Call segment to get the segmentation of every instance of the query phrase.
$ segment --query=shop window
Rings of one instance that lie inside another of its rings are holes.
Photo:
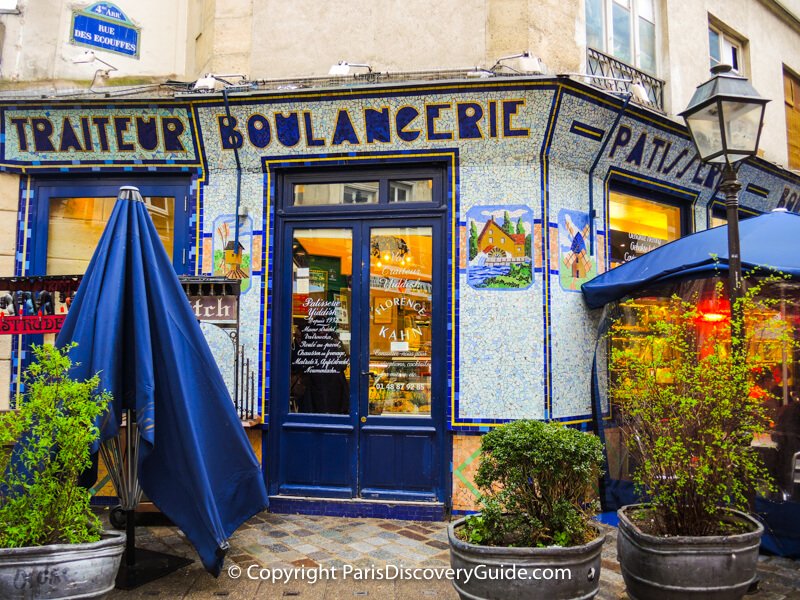
[[[726,208],[724,202],[720,200],[715,200],[711,205],[709,209],[709,228],[719,227],[717,226],[727,225],[727,219]],[[740,206],[738,212],[738,218],[740,222],[746,219],[761,214],[756,211]]]
[[[710,68],[720,64],[727,64],[731,66],[734,73],[744,76],[745,72],[743,61],[743,52],[744,42],[735,36],[727,32],[717,25],[709,25],[708,33],[709,37],[709,50]]]
[[[70,180],[43,180],[37,184],[33,196],[36,200],[30,211],[35,215],[31,266],[29,272],[38,275],[81,274],[85,271],[114,208],[120,186],[133,184],[138,187],[156,230],[178,274],[186,273],[189,260],[188,235],[188,218],[189,192],[187,183],[179,180],[159,178],[141,179],[137,181],[125,180],[105,180],[100,182],[75,178]]]
[[[682,236],[684,232],[682,208],[677,205],[637,195],[635,191],[626,188],[625,190],[612,190],[610,194],[608,232],[610,267],[615,267]]]
[[[784,94],[786,118],[787,145],[788,155],[788,166],[792,169],[800,169],[800,79],[793,74],[784,69],[783,75],[784,81]]]
[[[116,197],[61,197],[51,198],[48,225],[48,241],[46,259],[47,275],[72,274],[80,274],[85,272],[116,202]],[[170,256],[173,254],[174,236],[174,198],[162,197],[143,197],[159,236]]]
[[[389,202],[432,202],[432,188],[433,181],[430,179],[415,181],[389,181]]]
[[[366,211],[391,209],[402,211],[404,206],[409,210],[440,203],[444,195],[442,169],[427,165],[415,165],[391,170],[377,166],[354,170],[346,170],[331,168],[293,169],[280,176],[284,208],[302,215],[309,211]]]
[[[587,45],[591,48],[604,52],[619,60],[654,75],[657,71],[656,56],[656,0],[586,0],[585,9]]]
[[[744,320],[750,333],[745,351],[750,369],[750,395],[763,400],[770,423],[768,432],[753,439],[751,444],[762,457],[781,496],[800,501],[800,486],[794,477],[793,453],[800,451],[800,352],[795,344],[779,342],[781,329],[787,328],[796,339],[800,312],[800,284],[782,281],[766,284],[760,296],[772,298],[772,302],[749,309]],[[669,282],[652,289],[650,295],[634,298],[630,303],[619,307],[620,323],[628,335],[621,337],[610,336],[610,350],[625,348],[646,351],[638,339],[644,340],[653,332],[653,323],[667,320],[674,296],[697,305],[696,342],[700,352],[700,341],[715,328],[729,329],[730,305],[726,297],[718,295],[719,278],[712,277]],[[610,479],[629,482],[634,467],[622,437],[617,411],[612,409],[610,420],[604,422]],[[671,374],[664,370],[659,383],[671,383]]]

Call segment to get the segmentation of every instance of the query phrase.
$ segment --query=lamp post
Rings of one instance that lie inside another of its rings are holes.
[[[725,196],[725,200],[728,228],[728,246],[729,294],[731,309],[732,342],[736,345],[742,319],[740,301],[742,290],[741,281],[742,275],[738,220],[739,192],[742,186],[737,177],[738,168],[741,161],[756,154],[762,129],[765,106],[769,100],[761,97],[746,78],[733,74],[729,65],[718,65],[710,69],[713,75],[711,79],[698,86],[688,106],[680,115],[684,118],[701,161],[722,167],[722,178],[719,189]]]

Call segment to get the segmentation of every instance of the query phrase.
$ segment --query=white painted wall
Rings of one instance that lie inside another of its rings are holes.
[[[767,105],[761,144],[766,159],[781,165],[787,165],[786,123],[783,96],[783,65],[800,74],[800,22],[787,22],[766,6],[773,2],[750,0],[707,0],[701,3],[694,0],[662,0],[666,17],[665,40],[669,50],[664,71],[668,89],[667,108],[672,115],[680,112],[687,106],[696,86],[712,77],[709,71],[708,24],[710,14],[748,41],[745,50],[746,74],[760,95],[773,100]],[[787,9],[792,5],[800,16],[800,0],[783,1]]]
[[[74,64],[71,59],[89,48],[69,43],[72,11],[89,6],[91,2],[69,2],[65,0],[18,0],[18,13],[0,14],[0,26],[3,30],[0,60],[0,82],[31,82],[55,80],[91,80],[97,68],[104,68],[102,64]],[[140,55],[138,59],[96,49],[96,56],[116,67],[118,71],[112,73],[109,85],[126,78],[183,76],[186,65],[187,0],[115,0],[114,4],[141,28],[140,41]]]

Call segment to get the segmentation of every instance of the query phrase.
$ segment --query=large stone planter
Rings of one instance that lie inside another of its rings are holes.
[[[644,533],[631,521],[626,512],[642,506],[632,505],[619,509],[618,558],[629,597],[633,600],[684,600],[693,598],[707,600],[737,600],[743,597],[756,576],[759,543],[763,530],[762,525],[750,516],[738,511],[732,511],[739,517],[752,525],[752,531],[731,536],[679,537],[665,538]]]
[[[4,600],[49,600],[54,599],[69,600],[102,598],[114,588],[115,580],[125,546],[126,537],[123,532],[106,531],[99,542],[79,544],[64,544],[6,549],[0,549],[0,597]]]
[[[572,547],[520,548],[482,546],[461,541],[455,534],[456,530],[463,526],[465,519],[459,519],[448,526],[451,568],[457,570],[453,584],[461,599],[513,600],[538,599],[556,600],[587,599],[595,597],[598,592],[601,566],[601,552],[605,536],[598,528],[596,538],[585,545]]]

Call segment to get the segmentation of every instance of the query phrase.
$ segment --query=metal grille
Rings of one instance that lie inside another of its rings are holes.
[[[633,85],[639,83],[643,87],[646,94],[646,98],[633,94],[632,101],[638,104],[665,114],[663,95],[665,82],[599,51],[592,48],[587,48],[587,77],[593,85],[614,92],[631,93]]]

